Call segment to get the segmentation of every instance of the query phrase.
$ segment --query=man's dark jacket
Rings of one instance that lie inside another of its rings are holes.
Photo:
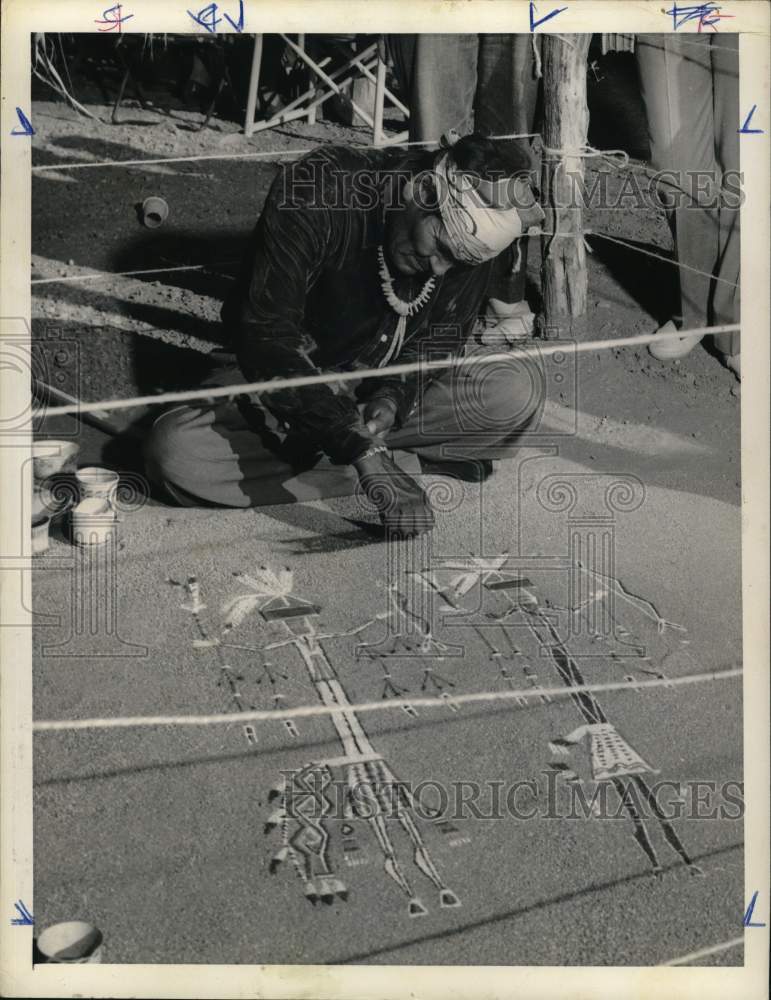
[[[395,207],[414,158],[392,151],[360,151],[344,147],[327,147],[284,167],[273,183],[253,236],[243,269],[223,307],[222,318],[234,340],[239,364],[249,381],[379,366],[387,352],[399,317],[385,301],[378,272],[377,247],[385,244],[385,217],[389,207]],[[350,463],[372,444],[349,384],[337,383],[263,393],[260,401],[278,419],[336,462]],[[469,335],[484,300],[490,273],[489,262],[476,267],[456,265],[439,278],[428,302],[407,323],[407,332],[398,363],[456,353]],[[363,385],[367,396],[386,396],[396,404],[399,423],[415,408],[430,376],[418,373],[367,380]],[[402,276],[390,265],[398,296],[407,302],[418,295],[428,275]]]

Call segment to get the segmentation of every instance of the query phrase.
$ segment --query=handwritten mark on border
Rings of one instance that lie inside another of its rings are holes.
[[[15,926],[30,926],[34,925],[34,918],[25,905],[20,899],[13,905],[19,915],[11,919],[11,924]]]
[[[244,23],[244,5],[243,0],[239,0],[239,11],[238,20],[234,21],[224,10],[221,17],[217,16],[218,3],[214,2],[209,4],[195,13],[188,9],[187,12],[194,21],[210,33],[216,33],[217,27],[221,22],[223,18],[229,23],[235,32],[240,33],[243,31]]]
[[[530,26],[530,31],[534,32],[536,28],[553,18],[567,9],[566,7],[555,9],[543,17],[539,18],[535,17],[537,13],[534,1],[530,0],[529,8]]]
[[[766,923],[754,922],[752,919],[757,898],[760,892],[757,889],[753,894],[753,895],[743,917],[743,926],[746,927],[761,928],[766,926]]]
[[[737,130],[739,134],[763,134],[763,129],[751,128],[750,129],[749,124],[756,110],[757,104],[753,105],[740,129]]]
[[[102,20],[95,19],[95,24],[106,26],[98,28],[98,32],[111,32],[117,29],[118,33],[122,33],[122,24],[129,19],[134,18],[133,14],[121,15],[122,5],[117,3],[116,5],[103,11]],[[110,17],[113,13],[115,17]]]
[[[692,21],[696,20],[699,24],[697,29],[699,33],[706,27],[718,32],[717,23],[723,19],[731,19],[735,15],[720,14],[721,5],[711,2],[700,4],[679,6],[675,3],[671,9],[661,11],[673,19],[673,27],[675,31]]]
[[[29,120],[19,106],[15,108],[21,127],[20,129],[15,129],[10,132],[10,135],[15,136],[31,136],[35,134],[34,130]]]

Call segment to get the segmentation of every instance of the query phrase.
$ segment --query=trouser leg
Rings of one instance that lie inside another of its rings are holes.
[[[171,501],[184,506],[254,507],[354,494],[358,476],[351,466],[332,465],[325,457],[298,454],[293,443],[263,408],[242,397],[239,401],[177,406],[157,417],[144,448],[148,477],[163,488]],[[436,459],[461,459],[504,458],[513,453],[517,440],[538,414],[543,399],[542,376],[538,366],[513,354],[509,361],[448,371],[427,387],[417,408],[401,428],[386,435],[386,442],[401,467],[414,475],[420,471],[418,456]]]
[[[716,155],[723,179],[721,203],[719,209],[719,242],[716,275],[723,280],[714,282],[711,322],[716,325],[738,323],[740,318],[740,210],[736,203],[738,198],[726,189],[725,179],[728,172],[729,186],[735,189],[740,167],[738,122],[739,118],[739,70],[738,37],[726,35],[712,41],[712,50]],[[717,335],[715,339],[718,350],[727,355],[739,354],[740,338],[738,333]]]
[[[542,410],[545,394],[542,365],[530,356],[514,351],[500,361],[458,368],[447,372],[428,386],[422,397],[421,404],[400,429],[389,434],[386,440],[390,447],[404,450],[432,460],[474,460],[513,457],[523,433],[532,429]],[[478,355],[493,352],[482,350],[472,352]]]
[[[709,177],[718,177],[718,167],[714,152],[713,86],[710,38],[705,35],[689,35],[686,40],[677,36],[643,35],[638,37],[636,50],[648,120],[653,165],[658,169],[675,171],[679,174],[681,190],[676,192],[679,206],[674,211],[674,226],[678,261],[708,274],[714,273],[719,249],[719,225],[716,193],[720,186],[709,182]],[[710,278],[682,268],[679,273],[683,324],[685,328],[703,326],[709,322]],[[695,171],[703,175],[703,194],[696,187]]]
[[[477,36],[461,34],[421,34],[417,35],[391,35],[388,40],[396,74],[410,110],[409,134],[411,141],[438,141],[444,132],[452,128],[463,134],[470,131],[477,74]]]
[[[356,477],[351,467],[333,465],[320,455],[309,468],[306,462],[293,462],[287,457],[275,431],[266,425],[266,411],[244,400],[239,403],[227,401],[212,405],[174,407],[156,418],[145,447],[146,470],[150,479],[164,489],[169,499],[183,506],[211,505],[229,507],[253,507],[347,495],[355,489]]]

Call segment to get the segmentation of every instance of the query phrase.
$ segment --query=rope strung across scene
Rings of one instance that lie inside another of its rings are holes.
[[[740,284],[694,267],[672,258],[643,248],[614,236],[589,229],[574,233],[570,232],[550,232],[533,228],[525,235],[529,237],[547,237],[580,238],[590,235],[621,245],[633,251],[716,281],[739,289]],[[83,275],[75,275],[30,279],[32,285],[99,280],[104,280],[111,277],[171,273],[177,271],[211,270],[215,267],[225,266],[240,263],[236,260],[205,264],[187,265],[119,272],[95,272]],[[212,271],[217,276],[231,279],[232,275],[225,275]]]
[[[685,270],[695,273],[732,287],[739,288],[741,284],[720,277],[716,275],[693,267],[679,261],[645,249],[613,236],[591,230],[586,230],[585,234],[592,235],[626,247],[644,255],[660,260],[678,267]]]
[[[53,277],[31,279],[31,284],[36,285],[67,282],[102,280],[114,277],[142,275],[204,270],[227,265],[238,264],[239,260],[229,260],[210,264],[181,265],[157,268],[117,272],[95,272],[82,275],[68,275]]]
[[[434,697],[423,697],[412,699],[397,699],[356,704],[300,706],[293,708],[207,715],[165,716],[141,716],[117,718],[99,718],[75,720],[55,720],[32,722],[33,732],[43,732],[164,726],[168,725],[201,726],[326,716],[349,712],[357,713],[383,711],[409,706],[444,708],[448,701]],[[645,688],[674,687],[742,677],[742,667],[725,670],[700,673],[669,679],[660,678],[632,683],[628,681],[532,689],[477,692],[454,696],[448,700],[453,706],[486,702],[509,701],[543,695],[559,698],[585,693],[638,690]]]
[[[54,171],[117,167],[127,167],[159,165],[177,163],[218,160],[236,160],[261,159],[293,155],[299,156],[318,151],[322,146],[317,147],[268,151],[256,151],[236,153],[202,154],[179,157],[115,161],[110,161],[33,165],[30,171],[38,173]],[[493,140],[512,140],[538,137],[540,133],[514,133],[490,136]],[[438,146],[440,139],[433,140],[417,140],[396,144],[400,147],[425,146]],[[380,144],[354,144],[353,148],[362,150],[375,149],[383,150],[389,147]]]
[[[33,172],[85,169],[89,168],[146,166],[207,160],[236,160],[261,159],[289,155],[305,155],[323,147],[220,154],[201,154],[184,157],[42,165],[30,167]],[[507,140],[536,138],[541,140],[540,150],[546,159],[560,158],[558,168],[564,168],[564,157],[602,158],[619,169],[639,169],[631,164],[629,154],[621,149],[600,150],[587,144],[576,149],[561,149],[542,145],[542,133],[511,133],[490,136],[494,140]],[[560,233],[530,232],[530,236],[570,237],[574,238],[594,235],[622,245],[637,252],[734,287],[740,286],[736,283],[672,259],[641,248],[603,233],[597,233],[591,230],[584,230],[579,233]],[[123,277],[138,274],[167,273],[174,271],[206,269],[204,265],[188,265],[175,268],[151,269],[129,272],[115,272]],[[47,284],[68,281],[86,281],[101,278],[102,274],[51,278],[32,279],[32,284]],[[397,144],[401,147],[438,146],[440,139],[427,140],[416,140]],[[353,147],[359,149],[384,149],[380,144],[364,144]],[[642,165],[643,172],[649,172],[648,168]]]
[[[541,347],[506,352],[403,363],[384,367],[269,380],[264,381],[165,393],[52,407],[46,409],[46,417],[124,409],[147,405],[157,405],[232,397],[236,395],[278,391],[288,388],[300,388],[311,385],[330,384],[384,377],[510,361],[514,358],[533,357],[537,359],[567,351],[564,343],[550,343],[546,340]],[[686,337],[741,332],[738,323],[716,326],[638,335],[630,337],[580,342],[571,345],[571,349],[579,353],[643,345]]]

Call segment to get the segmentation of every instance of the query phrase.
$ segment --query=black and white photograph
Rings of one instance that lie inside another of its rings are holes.
[[[397,31],[398,17],[309,13],[258,21],[247,0],[224,0],[160,23],[167,4],[125,3],[14,29],[25,82],[15,90],[4,58],[2,377],[23,379],[29,403],[4,409],[0,453],[18,471],[4,480],[3,564],[19,604],[4,606],[4,720],[24,735],[2,749],[26,808],[23,881],[5,855],[3,948],[20,954],[4,995],[235,996],[195,980],[205,967],[329,966],[342,976],[373,965],[385,978],[358,991],[317,971],[297,993],[246,978],[243,996],[402,996],[385,967],[399,966],[407,996],[576,996],[581,973],[619,972],[615,996],[635,995],[630,970],[677,965],[700,996],[767,996],[768,838],[767,572],[768,498],[769,71],[757,59],[768,40],[769,9],[760,3],[647,8],[647,32],[619,17],[569,20],[580,5],[513,4],[517,17],[465,15],[464,28],[513,24],[517,31],[470,33],[436,15],[437,33]],[[191,966],[184,992],[136,978],[137,967]],[[106,993],[61,966],[118,966]],[[562,967],[559,992],[505,978]],[[10,170],[29,204],[26,220],[11,228]],[[430,967],[446,976],[447,990],[428,989]],[[658,996],[696,996],[671,982]]]

